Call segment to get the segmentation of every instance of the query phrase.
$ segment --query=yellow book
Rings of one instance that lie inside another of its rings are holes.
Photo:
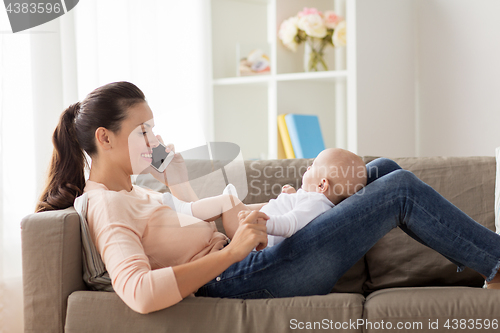
[[[285,152],[286,157],[287,159],[291,159],[295,158],[295,156],[293,148],[288,131],[285,119],[285,114],[281,114],[283,115],[278,115],[278,126],[279,134],[281,138]]]
[[[277,128],[278,134],[277,136],[278,140],[278,159],[286,159],[286,156],[283,143],[281,137],[281,136],[279,132],[279,128]]]

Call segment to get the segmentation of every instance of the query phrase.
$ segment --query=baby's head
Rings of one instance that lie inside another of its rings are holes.
[[[302,181],[302,189],[308,192],[314,192],[323,193],[332,203],[337,204],[346,198],[352,195],[366,185],[367,179],[367,173],[365,164],[359,156],[346,150],[338,148],[331,148],[323,151],[317,156],[313,163],[304,174]]]

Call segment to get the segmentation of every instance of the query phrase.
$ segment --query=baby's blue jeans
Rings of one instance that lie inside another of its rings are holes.
[[[253,251],[242,261],[234,264],[216,278],[200,288],[196,296],[243,298],[264,298],[302,296],[327,294],[343,274],[351,267],[381,238],[395,227],[399,227],[410,236],[440,253],[457,265],[461,270],[465,265],[486,276],[488,281],[494,277],[500,265],[500,236],[479,224],[472,219],[409,171],[403,170],[392,160],[381,158],[367,164],[368,174],[368,183],[365,188],[316,218],[298,232],[277,245],[257,252]]]

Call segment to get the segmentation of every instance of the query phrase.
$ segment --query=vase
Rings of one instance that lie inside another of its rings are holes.
[[[325,44],[321,39],[319,42],[312,40],[308,39],[305,43],[304,58],[304,72],[323,71],[328,71],[328,67],[325,61],[323,52]]]

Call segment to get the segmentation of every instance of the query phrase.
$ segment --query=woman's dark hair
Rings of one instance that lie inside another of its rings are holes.
[[[84,172],[87,162],[84,151],[91,157],[97,153],[95,138],[95,130],[101,126],[115,133],[121,129],[122,122],[127,116],[127,109],[138,103],[145,102],[145,97],[142,91],[132,83],[126,82],[114,82],[98,88],[88,94],[84,100],[71,105],[63,112],[52,138],[54,148],[45,189],[42,194],[36,208],[36,212],[66,208],[72,206],[75,198],[83,193],[85,182]]]

